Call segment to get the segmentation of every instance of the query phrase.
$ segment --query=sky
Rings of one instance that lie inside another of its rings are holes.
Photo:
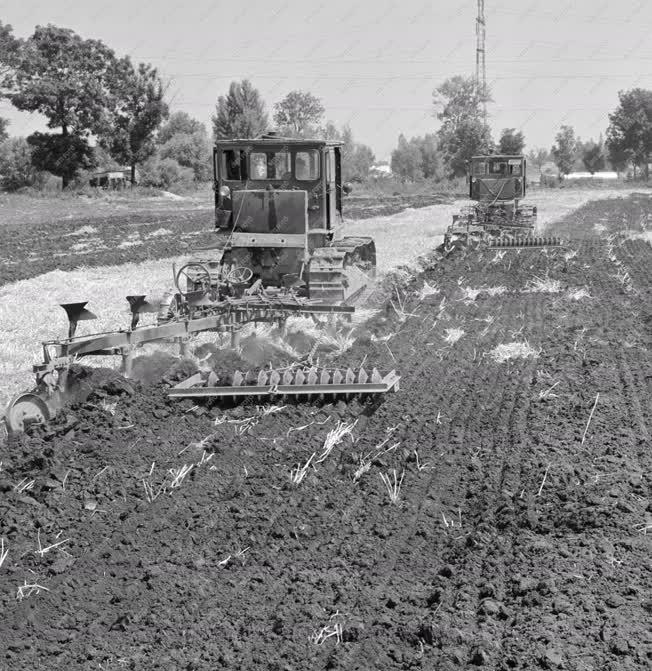
[[[171,111],[184,111],[209,125],[218,96],[227,92],[230,81],[249,78],[260,91],[270,111],[290,90],[308,90],[323,101],[328,121],[351,126],[355,140],[370,145],[379,160],[389,159],[400,133],[409,137],[435,131],[440,125],[433,112],[432,91],[449,76],[475,74],[477,0],[332,0],[328,2],[299,0],[244,0],[232,4],[221,0],[170,1],[114,0],[99,2],[75,0],[1,0],[0,20],[13,26],[16,36],[29,37],[36,25],[54,24],[72,29],[85,38],[101,39],[119,55],[156,66],[168,85]],[[571,124],[582,139],[597,138],[608,126],[608,114],[618,105],[618,91],[635,87],[652,88],[652,1],[648,0],[485,0],[487,80],[495,100],[487,109],[495,139],[503,128],[513,127],[524,132],[527,148],[550,147],[561,124]],[[5,101],[0,101],[0,115],[11,119],[10,134],[23,135],[46,128],[42,117],[17,111]]]

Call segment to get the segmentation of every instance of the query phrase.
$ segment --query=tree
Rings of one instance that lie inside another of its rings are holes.
[[[531,149],[528,153],[527,158],[530,163],[534,166],[541,172],[543,165],[550,160],[550,153],[545,149],[541,148]]]
[[[552,147],[551,152],[554,161],[558,168],[561,175],[567,175],[572,171],[577,149],[577,141],[573,127],[566,125],[562,125],[556,136],[556,144]]]
[[[442,158],[436,134],[427,134],[423,137],[413,137],[408,141],[403,135],[399,135],[398,146],[392,153],[391,160],[392,172],[405,180],[413,181],[423,178],[431,178],[440,179],[443,175]]]
[[[111,117],[102,132],[101,144],[106,147],[115,159],[131,168],[131,183],[135,183],[136,165],[144,161],[155,153],[154,134],[162,122],[169,114],[167,105],[164,99],[164,88],[156,69],[147,64],[141,63],[136,70],[127,57],[119,62],[120,75],[116,80],[113,90]]]
[[[589,142],[585,147],[582,154],[582,162],[587,171],[592,175],[603,170],[604,170],[606,164],[602,142],[594,143]]]
[[[7,129],[9,125],[9,121],[7,119],[0,117],[0,142],[2,142],[8,138],[9,136]]]
[[[633,152],[631,150],[623,148],[617,145],[612,146],[607,143],[607,154],[608,160],[614,170],[620,173],[626,170],[628,166],[632,164],[634,160]]]
[[[351,164],[351,158],[355,149],[355,144],[350,126],[348,124],[343,126],[338,139],[337,140],[342,143],[341,154],[343,178],[346,182],[350,177],[349,169]]]
[[[375,156],[371,148],[365,144],[356,144],[347,164],[345,173],[349,180],[361,182],[365,180],[369,175],[370,168],[375,163]]]
[[[13,138],[4,141],[0,146],[0,180],[3,187],[9,190],[16,190],[24,187],[33,185],[37,177],[36,170],[32,164],[32,154],[31,147],[24,138]]]
[[[212,172],[211,148],[206,128],[203,123],[191,117],[184,112],[177,112],[172,115],[167,123],[161,127],[157,137],[160,158],[169,158],[178,162],[180,166],[193,169],[195,181],[200,182],[209,180]]]
[[[284,99],[274,105],[274,122],[280,130],[288,129],[291,135],[300,136],[312,130],[314,126],[319,124],[324,114],[325,109],[320,99],[308,92],[296,90],[290,92]]]
[[[499,142],[498,151],[501,154],[511,154],[518,155],[523,153],[525,143],[525,139],[523,133],[513,128],[507,128],[502,131]]]
[[[191,135],[197,132],[206,133],[206,128],[203,123],[191,117],[185,112],[176,112],[171,114],[167,122],[160,129],[157,135],[157,140],[158,144],[162,144],[166,142],[176,135],[181,134]]]
[[[169,158],[178,162],[180,166],[193,169],[194,180],[200,182],[210,180],[211,170],[211,153],[206,130],[198,130],[193,133],[177,133],[159,147],[159,155],[161,159]]]
[[[424,178],[430,178],[441,179],[443,175],[442,157],[436,134],[427,134],[423,137],[413,138],[412,142],[414,141],[418,147],[421,154],[421,168]]]
[[[440,144],[448,170],[449,176],[453,177],[465,175],[468,163],[474,155],[483,155],[491,153],[493,146],[491,140],[489,128],[479,119],[468,119],[459,123],[452,133],[440,135]]]
[[[576,140],[574,160],[571,172],[581,172],[586,170],[583,160],[584,153],[595,144],[590,140],[585,142],[579,137],[577,137]]]
[[[44,168],[62,176],[64,189],[81,165],[86,163],[91,152],[82,146],[91,133],[100,134],[106,123],[106,114],[118,70],[114,52],[98,40],[85,40],[70,30],[49,25],[44,27],[38,25],[33,35],[23,43],[16,60],[11,82],[11,91],[7,96],[18,110],[41,113],[46,117],[48,128],[59,128],[61,132],[47,141],[41,133],[33,135],[34,156],[40,160],[47,157],[54,169]],[[75,156],[81,161],[79,166],[74,165]]]
[[[331,140],[342,142],[341,154],[342,170],[342,177],[343,181],[362,181],[368,177],[369,170],[375,159],[373,152],[368,146],[361,144],[355,142],[351,128],[347,125],[343,126],[341,132],[339,131],[331,124],[330,132],[336,135]]]
[[[339,141],[342,139],[342,135],[341,131],[337,128],[333,122],[327,121],[325,126],[318,128],[316,133],[316,137],[320,137],[327,141]]]
[[[619,91],[619,105],[614,112],[609,115],[610,123],[607,132],[607,145],[610,156],[617,157],[619,163],[626,156],[630,156],[636,166],[644,166],[646,178],[649,178],[649,164],[652,151],[652,91],[640,88],[636,88],[629,91]]]
[[[212,118],[214,135],[215,139],[249,138],[257,137],[268,128],[268,118],[263,101],[258,90],[254,88],[249,80],[244,80],[240,82],[233,81],[230,85],[228,95],[219,97],[216,107],[216,113]]]
[[[423,157],[418,145],[411,141],[409,143],[402,133],[398,139],[398,147],[392,152],[390,165],[392,172],[404,180],[414,181],[423,177],[423,172],[422,167]]]
[[[19,54],[22,43],[19,39],[15,38],[12,33],[12,25],[4,24],[0,20],[0,97],[12,88],[13,77]]]
[[[37,132],[29,136],[26,140],[32,149],[32,163],[38,170],[47,171],[62,178],[64,185],[68,185],[81,169],[92,169],[96,164],[93,150],[85,139],[75,135],[50,134]]]
[[[464,175],[466,171],[466,163],[473,155],[488,153],[492,147],[490,130],[483,120],[483,105],[491,101],[489,90],[484,94],[478,90],[475,80],[470,77],[455,76],[448,79],[433,92],[433,99],[437,118],[442,122],[437,134],[448,172],[452,176]]]

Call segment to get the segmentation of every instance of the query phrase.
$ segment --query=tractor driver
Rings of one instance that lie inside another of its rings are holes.
[[[251,178],[255,180],[266,179],[267,177],[267,156],[263,153],[252,153],[250,158]]]

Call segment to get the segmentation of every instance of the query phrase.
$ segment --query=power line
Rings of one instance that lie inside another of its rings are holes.
[[[580,21],[584,24],[591,23],[605,25],[629,25],[633,24],[645,28],[652,28],[652,24],[646,23],[641,23],[632,13],[631,18],[627,19],[600,18],[595,16],[591,17],[585,13],[574,13],[566,11],[571,3],[567,3],[565,11],[559,13],[551,12],[536,12],[536,19],[546,19],[558,22],[570,19],[576,19]],[[505,9],[504,6],[499,8],[500,14],[518,17],[522,19],[529,16],[526,10],[518,11],[511,9]],[[648,0],[641,0],[638,5],[639,9],[648,4]]]
[[[254,79],[267,79],[284,80],[307,79],[342,81],[380,81],[440,79],[450,76],[450,72],[437,74],[431,72],[413,75],[398,74],[394,75],[373,75],[349,73],[340,75],[334,74],[325,75],[317,72],[313,73],[303,74],[292,73],[292,75],[278,74],[271,74],[249,75]],[[584,79],[589,80],[618,79],[637,80],[648,77],[652,77],[652,73],[590,74],[535,74],[500,75],[490,78],[491,81],[514,80],[529,80],[533,79],[540,80],[567,80]],[[214,79],[237,79],[243,76],[242,72],[238,74],[210,73],[167,73],[170,78],[187,78],[192,77]]]
[[[340,59],[336,58],[328,59],[307,59],[297,58],[289,59],[255,58],[205,58],[177,57],[168,55],[162,56],[145,56],[133,57],[139,60],[185,60],[199,62],[260,63],[268,64],[272,63],[286,65],[307,64],[312,64],[321,66],[343,64],[368,64],[372,65],[385,64],[421,64],[432,65],[433,59]],[[504,59],[498,58],[490,59],[491,64],[538,64],[588,62],[623,62],[631,66],[631,62],[642,61],[652,61],[652,55],[630,55],[625,54],[618,56],[594,57],[589,56],[566,58],[555,57],[536,59]],[[468,61],[465,59],[459,59],[437,58],[437,62],[463,65]],[[567,46],[567,43],[560,43],[560,46]]]
[[[547,107],[524,107],[520,108],[509,105],[504,106],[492,105],[492,110],[499,111],[509,111],[535,113],[538,112],[556,112],[561,114],[565,114],[569,112],[602,112],[601,108],[596,106],[588,107],[564,107],[561,110],[559,106]],[[361,110],[360,106],[346,105],[329,105],[328,109],[351,110],[358,112],[364,111],[395,112],[405,112],[409,111],[420,112],[429,112],[434,114],[435,111],[434,106],[425,107],[417,106],[410,107],[388,106],[366,106]],[[209,103],[197,101],[177,100],[174,105],[205,107],[214,107],[215,103]]]

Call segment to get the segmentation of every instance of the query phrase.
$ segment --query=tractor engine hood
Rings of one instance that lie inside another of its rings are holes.
[[[307,230],[307,217],[308,195],[306,190],[287,190],[261,189],[259,190],[239,190],[234,192],[232,198],[233,226],[234,232],[285,234],[305,234]]]

